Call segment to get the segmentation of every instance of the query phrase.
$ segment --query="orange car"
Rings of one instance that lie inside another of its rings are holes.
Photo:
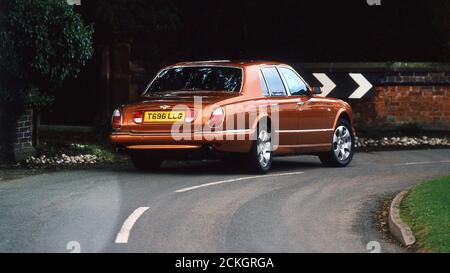
[[[164,159],[214,156],[218,156],[229,162],[237,162],[261,173],[267,172],[271,167],[273,156],[304,154],[318,155],[325,166],[347,166],[352,160],[354,149],[354,137],[352,125],[352,109],[346,102],[336,99],[320,97],[321,88],[311,88],[293,68],[282,63],[270,62],[209,61],[179,63],[162,69],[150,83],[137,102],[122,106],[114,111],[112,118],[112,126],[114,130],[110,136],[110,140],[116,147],[129,153],[135,167],[139,170],[144,170],[158,168]]]

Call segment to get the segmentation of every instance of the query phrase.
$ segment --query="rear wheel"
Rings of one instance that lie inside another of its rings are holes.
[[[151,171],[159,169],[163,161],[163,160],[160,159],[150,158],[148,156],[142,155],[138,155],[134,154],[136,155],[131,155],[131,161],[135,168],[139,171]]]
[[[254,141],[250,152],[247,157],[252,171],[263,174],[270,170],[272,163],[272,139],[270,131],[267,128],[267,126],[262,125],[258,127],[257,136],[257,140]]]
[[[331,151],[324,153],[319,155],[321,161],[325,166],[338,167],[344,167],[348,165],[352,161],[354,150],[354,137],[353,132],[349,123],[345,120],[339,120],[333,135],[332,147]]]

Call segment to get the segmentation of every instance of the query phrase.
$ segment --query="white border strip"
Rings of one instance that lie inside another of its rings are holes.
[[[175,191],[175,193],[181,193],[199,189],[202,188],[223,184],[242,181],[256,179],[260,179],[274,177],[289,176],[301,174],[304,174],[304,172],[293,172],[291,173],[284,173],[268,175],[253,176],[249,177],[244,177],[232,179],[213,182],[203,184],[195,186],[180,189]]]
[[[431,164],[435,164],[450,163],[450,160],[446,160],[442,161],[432,161],[416,162],[412,162],[396,164],[398,166],[409,166],[420,165]]]

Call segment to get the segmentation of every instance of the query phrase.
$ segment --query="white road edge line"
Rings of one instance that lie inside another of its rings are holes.
[[[253,176],[249,177],[244,177],[232,179],[213,182],[185,188],[180,189],[175,191],[175,193],[181,193],[190,191],[206,187],[212,186],[229,183],[242,181],[247,180],[256,179],[260,179],[273,177],[288,176],[302,174],[305,172],[292,172],[290,173],[283,173],[268,175]]]
[[[149,209],[149,207],[139,207],[128,217],[122,226],[121,229],[117,235],[115,242],[117,244],[124,244],[128,243],[128,240],[130,232],[134,225],[138,219],[143,213]]]
[[[450,160],[447,160],[443,161],[431,161],[417,162],[413,162],[405,163],[395,164],[398,166],[407,166],[416,165],[433,164],[450,163]]]

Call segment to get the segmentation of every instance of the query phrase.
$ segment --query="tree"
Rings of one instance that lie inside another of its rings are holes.
[[[132,54],[136,54],[138,58],[154,62],[163,55],[165,49],[169,47],[173,36],[182,29],[182,22],[177,12],[176,6],[173,1],[163,0],[91,0],[83,2],[81,8],[81,12],[88,21],[95,23],[95,44],[110,44],[127,43],[132,46]]]
[[[0,0],[0,110],[9,114],[7,120],[13,120],[19,116],[24,109],[31,107],[38,110],[52,102],[52,92],[69,77],[77,77],[82,66],[92,57],[93,51],[92,42],[93,28],[84,24],[81,18],[65,0]],[[0,128],[3,133],[11,132],[10,128]],[[4,122],[0,126],[5,126]]]
[[[437,1],[433,1],[431,4],[427,2],[430,14],[431,23],[434,28],[432,31],[435,31],[439,37],[443,47],[445,56],[441,56],[442,60],[448,61],[450,58],[450,20],[448,20],[448,14],[450,14],[450,2],[447,0],[441,0]]]

